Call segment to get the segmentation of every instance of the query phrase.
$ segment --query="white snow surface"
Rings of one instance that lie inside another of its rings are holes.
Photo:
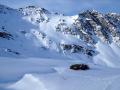
[[[67,24],[68,28],[69,27],[74,23],[74,19],[78,18],[78,16],[65,16],[61,14],[58,14],[50,13],[47,11],[40,15],[38,12],[43,9],[38,7],[37,12],[34,12],[35,8],[30,8],[32,9],[24,9],[21,14],[21,12],[17,10],[10,9],[9,12],[5,9],[6,14],[1,14],[0,12],[0,24],[1,26],[5,26],[5,30],[9,33],[12,34],[14,39],[8,40],[3,38],[1,39],[0,37],[0,90],[120,90],[120,84],[119,86],[120,80],[120,47],[113,42],[114,43],[108,44],[104,43],[100,41],[96,44],[95,43],[96,50],[98,54],[92,58],[90,58],[81,53],[74,54],[63,52],[65,53],[61,53],[61,50],[59,46],[60,43],[65,44],[77,44],[88,48],[90,48],[86,46],[91,46],[93,45],[88,45],[80,39],[80,37],[62,33],[56,31],[55,27],[60,23],[61,23],[63,18]],[[90,66],[90,70],[82,71],[81,70],[77,71],[71,70],[69,69],[70,65],[74,64],[78,64],[80,63],[84,63]],[[44,19],[47,20],[40,23],[36,22],[38,18],[42,21]],[[20,55],[13,54],[16,52],[20,52]],[[9,49],[13,50],[14,53],[9,52]],[[61,27],[64,28],[65,26]]]
[[[87,63],[90,67],[92,69],[85,71],[77,71],[71,70],[69,69],[69,65],[77,63],[81,63],[83,62],[79,60],[75,60],[59,59],[54,59],[27,58],[26,59],[0,58],[0,70],[1,68],[0,75],[0,90],[62,90],[86,90],[119,90],[120,86],[119,87],[120,77],[120,70],[115,68],[102,67],[91,63]]]
[[[107,44],[102,42],[98,42],[96,46],[97,47],[97,51],[99,51],[99,54],[98,55],[94,57],[94,63],[101,65],[102,65],[115,68],[120,68],[120,54],[119,56],[120,49],[117,45],[113,43],[110,45]]]

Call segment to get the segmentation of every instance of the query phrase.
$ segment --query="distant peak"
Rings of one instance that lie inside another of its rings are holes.
[[[93,10],[87,10],[83,12],[78,15],[90,14],[95,14],[93,15],[97,14],[95,15],[102,14],[98,12],[99,11]]]
[[[42,13],[46,14],[50,14],[50,12],[44,8],[43,8],[36,6],[28,6],[24,8],[19,8],[20,11],[29,11],[27,12],[31,11],[30,12]]]

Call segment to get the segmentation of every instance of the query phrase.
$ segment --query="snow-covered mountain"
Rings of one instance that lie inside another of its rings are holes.
[[[4,5],[0,5],[0,90],[119,90],[120,88],[120,55],[119,56],[120,50],[120,14],[113,13],[103,14],[98,12],[94,10],[89,10],[82,12],[77,15],[71,16],[66,16],[62,14],[51,12],[43,8],[38,7],[34,6],[30,6],[18,9],[13,9]],[[82,70],[71,70],[71,65],[78,64],[87,65],[89,70],[84,71]]]
[[[62,14],[51,12],[43,8],[33,6],[29,6],[24,8],[17,9],[13,9],[3,5],[0,5],[0,56],[5,57],[45,57],[49,58],[62,57],[77,59],[87,60],[94,61],[94,63],[101,64],[106,64],[113,67],[119,62],[118,57],[119,59],[120,35],[120,15],[115,13],[103,14],[98,12],[94,10],[88,10],[77,15],[71,16],[66,16]],[[114,62],[112,65],[109,63]],[[104,53],[110,53],[108,54],[104,55],[106,54]],[[114,60],[112,59],[118,59],[116,60],[112,61]]]

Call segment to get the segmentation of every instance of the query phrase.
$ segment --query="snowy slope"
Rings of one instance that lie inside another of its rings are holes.
[[[37,8],[32,6],[27,7],[22,9],[22,8],[18,10],[11,9],[5,6],[2,6],[1,4],[1,8],[0,18],[1,16],[2,20],[0,20],[1,33],[1,44],[0,46],[1,56],[6,56],[10,57],[14,56],[21,57],[30,57],[28,56],[37,57],[35,56],[40,57],[43,55],[39,54],[41,52],[45,52],[44,48],[45,49],[47,49],[47,52],[50,49],[56,52],[64,52],[62,47],[65,47],[64,45],[62,46],[62,44],[67,43],[71,44],[75,44],[75,43],[79,44],[84,41],[82,41],[73,36],[65,35],[54,30],[56,26],[55,23],[58,24],[60,19],[64,17],[60,15],[57,15],[53,13],[52,14],[50,13],[46,10],[41,8]],[[3,33],[7,34],[9,35],[2,35]],[[50,21],[52,22],[49,22],[49,18],[51,18]],[[67,18],[71,18],[69,17],[65,17],[67,19]],[[85,45],[83,42],[82,45],[83,43],[85,47]],[[35,49],[30,49],[33,48]],[[12,47],[13,46],[15,47]]]
[[[30,6],[23,8],[17,9],[13,9],[4,5],[0,5],[0,63],[0,90],[81,90],[119,90],[120,74],[119,70],[120,68],[120,54],[119,56],[120,50],[120,15],[115,13],[102,14],[94,10],[88,10],[73,16],[66,16],[62,14],[51,12],[43,8],[38,7],[34,6]],[[90,70],[86,71],[73,71],[69,69],[69,65],[77,63],[84,63],[90,65]]]
[[[119,26],[120,20],[120,15],[118,14],[113,13],[105,14],[105,15],[98,12],[94,10],[89,10],[74,16],[65,16],[62,14],[51,12],[43,8],[32,6],[24,7],[26,8],[14,9],[10,8],[3,5],[0,5],[0,18],[2,18],[0,21],[0,40],[1,44],[0,45],[0,55],[3,57],[42,57],[47,58],[51,57],[52,58],[59,57],[77,59],[81,59],[85,61],[90,61],[91,63],[92,59],[97,64],[102,64],[102,63],[108,66],[115,67],[119,67],[119,59],[118,61],[119,56],[118,51],[119,53],[120,40],[119,42],[120,34],[120,24]],[[112,53],[111,54],[101,55],[108,52]],[[117,59],[115,61],[111,60],[111,58]],[[100,42],[104,44],[102,45],[98,45]],[[46,53],[48,53],[48,56],[46,56]],[[104,48],[108,47],[106,50]],[[103,57],[105,58],[101,58],[101,56]]]
[[[100,51],[99,48],[98,42],[107,43],[105,46],[108,47],[113,43],[115,47],[119,47],[120,29],[119,31],[120,15],[118,14],[112,13],[104,15],[93,10],[89,10],[74,16],[64,16],[63,14],[53,13],[55,12],[50,12],[46,9],[33,6],[29,6],[24,8],[16,9],[12,9],[3,5],[0,5],[0,18],[2,18],[0,21],[0,32],[1,30],[0,43],[1,41],[0,48],[1,56],[4,57],[46,57],[51,57],[55,58],[55,56],[70,58],[75,59],[82,59],[84,60],[93,59],[94,56],[101,57],[102,52]],[[107,62],[113,63],[111,59],[109,59],[109,54],[108,56],[104,56],[105,58],[101,60],[97,58],[95,61],[97,64],[101,64],[102,62],[106,65],[114,67],[114,65],[109,65],[109,63]],[[119,57],[118,53],[119,51],[118,49],[116,53],[112,47],[113,54],[112,58],[117,59],[114,57]],[[119,60],[116,60],[114,63],[119,65]],[[110,51],[109,49],[105,49],[106,52]],[[45,56],[47,51],[48,54],[50,56]],[[89,60],[90,62],[93,60]]]
[[[49,59],[32,58],[26,59],[22,59],[4,58],[0,58],[0,69],[2,69],[0,73],[0,90],[62,90],[80,90],[78,89],[85,90],[119,90],[120,86],[119,87],[120,79],[120,74],[119,69],[112,68],[108,68],[94,65],[92,63],[88,63],[91,69],[87,71],[77,71],[71,70],[69,69],[69,65],[76,63],[82,63],[78,60],[61,60],[55,59],[57,60]],[[9,68],[9,72],[8,70]]]

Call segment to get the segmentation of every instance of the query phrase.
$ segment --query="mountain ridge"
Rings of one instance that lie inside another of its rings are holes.
[[[97,43],[100,42],[107,43],[108,46],[113,43],[117,45],[116,46],[120,47],[120,15],[115,13],[102,14],[94,10],[88,10],[73,16],[65,16],[65,15],[52,12],[50,12],[47,10],[43,8],[32,6],[28,6],[25,8],[16,9],[12,9],[3,5],[0,5],[0,18],[2,18],[2,20],[0,20],[0,41],[1,43],[0,48],[1,56],[29,56],[34,57],[38,56],[45,51],[46,54],[46,50],[51,51],[55,53],[60,53],[65,56],[69,55],[69,56],[73,55],[75,57],[79,56],[78,60],[81,57],[85,57],[89,59],[92,59],[100,53],[96,48],[97,48]],[[9,44],[13,46],[13,47],[9,46]],[[6,13],[9,12],[10,10],[10,13]]]

